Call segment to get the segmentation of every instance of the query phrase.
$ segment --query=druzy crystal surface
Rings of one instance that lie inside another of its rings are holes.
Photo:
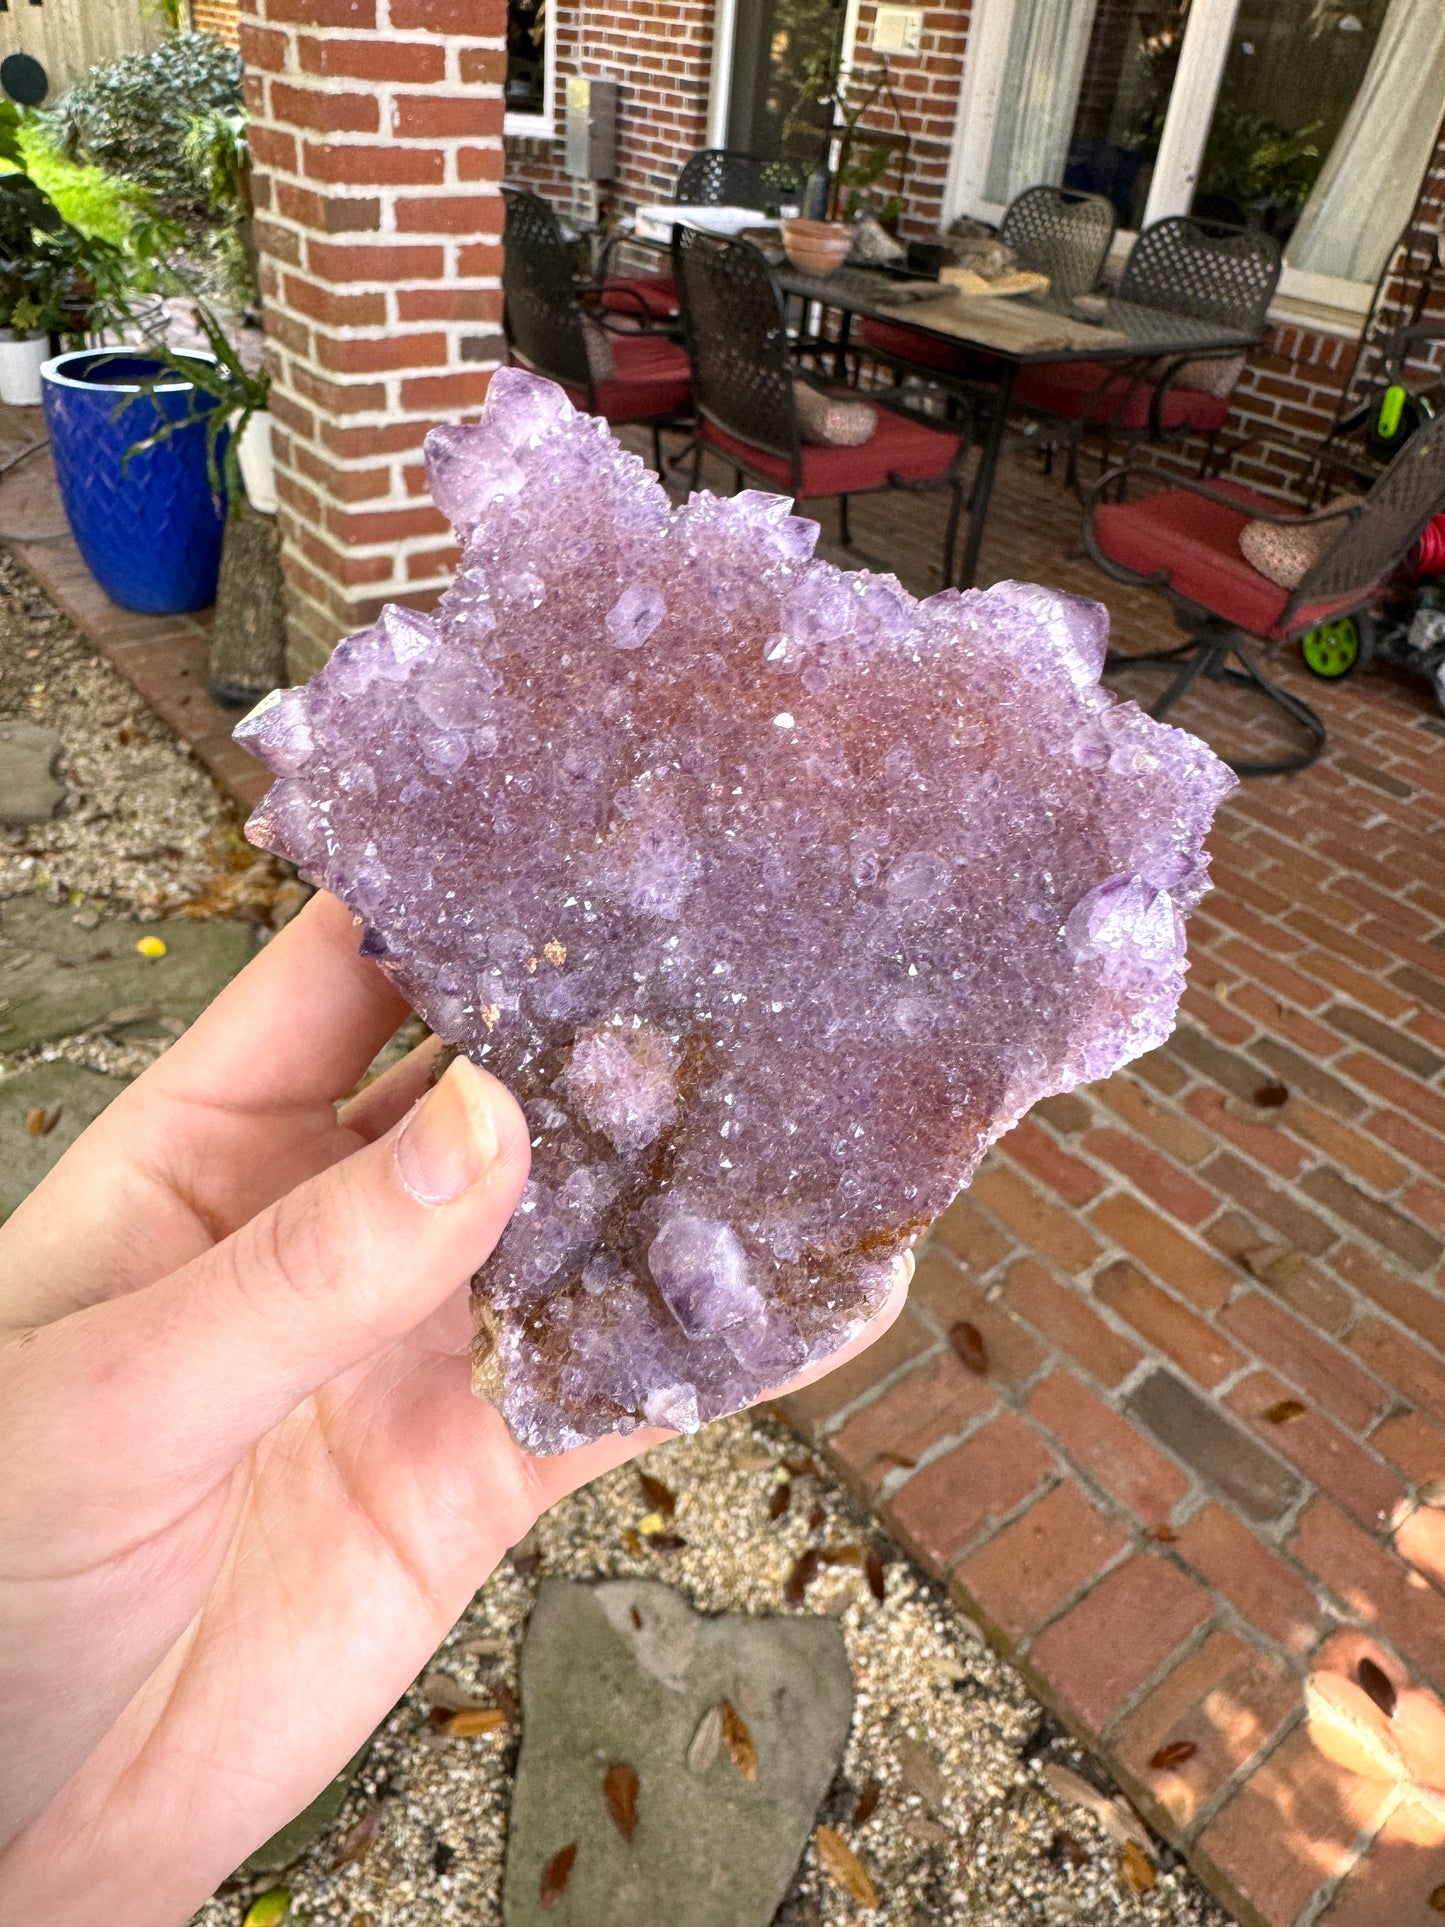
[[[545,1453],[645,1421],[687,1429],[738,1406],[838,1348],[886,1296],[897,1257],[971,1176],[984,1150],[1040,1097],[1104,1075],[1167,1036],[1184,980],[1184,916],[1206,887],[1202,837],[1233,778],[1205,747],[1099,688],[1107,621],[1102,607],[1015,583],[915,602],[892,577],[844,572],[811,559],[817,530],[774,495],[696,496],[675,510],[651,472],[547,382],[506,369],[494,376],[480,424],[435,429],[426,444],[432,493],[457,530],[463,560],[433,619],[390,607],[306,685],[269,698],[236,733],[277,775],[248,832],[344,900],[364,924],[363,946],[437,1032],[508,1082],[532,1126],[532,1177],[498,1249],[474,1282],[478,1379],[521,1443]]]

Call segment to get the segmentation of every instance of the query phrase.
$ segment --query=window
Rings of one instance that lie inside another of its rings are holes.
[[[550,138],[555,132],[555,51],[547,24],[547,0],[507,0],[507,60],[505,86],[505,130],[506,134]]]
[[[1445,110],[1445,9],[1440,0],[982,0],[958,121],[949,209],[996,220],[1016,193],[1043,181],[1108,195],[1124,230],[1190,210],[1275,233],[1285,250],[1284,293],[1361,310],[1412,207]]]

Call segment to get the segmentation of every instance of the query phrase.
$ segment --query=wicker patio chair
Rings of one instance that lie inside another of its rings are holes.
[[[1434,515],[1445,508],[1445,416],[1427,424],[1397,454],[1364,498],[1302,515],[1229,482],[1177,482],[1139,500],[1106,501],[1113,483],[1139,473],[1127,465],[1104,476],[1091,494],[1085,520],[1086,547],[1099,568],[1122,582],[1159,586],[1169,596],[1176,622],[1190,638],[1175,648],[1110,657],[1114,665],[1157,664],[1174,667],[1175,675],[1149,713],[1162,718],[1198,678],[1246,688],[1284,712],[1306,738],[1299,753],[1271,761],[1232,760],[1231,766],[1243,776],[1291,772],[1310,764],[1326,743],[1325,725],[1311,707],[1264,676],[1250,657],[1249,637],[1274,645],[1376,601]],[[1290,592],[1251,566],[1240,551],[1239,535],[1251,520],[1302,530],[1336,522],[1339,530]]]
[[[1102,432],[1101,468],[1107,465],[1115,440],[1161,439],[1167,435],[1202,435],[1206,445],[1199,473],[1208,471],[1246,355],[1238,350],[1222,350],[1112,366],[1090,359],[1043,364],[1021,371],[1011,398],[1017,407],[1058,430],[1069,451],[1069,480],[1076,481],[1082,437],[1092,428]],[[1262,335],[1283,263],[1278,242],[1267,234],[1188,216],[1171,216],[1140,232],[1113,296],[1117,303],[1169,312],[1234,330],[1255,339]]]
[[[678,227],[673,237],[673,265],[680,298],[698,422],[692,486],[698,486],[703,449],[710,449],[733,467],[739,484],[744,474],[802,501],[837,496],[841,540],[849,543],[848,502],[851,495],[891,489],[948,491],[951,499],[943,555],[944,583],[952,583],[964,488],[963,473],[968,437],[895,407],[879,405],[876,427],[866,443],[849,447],[811,445],[802,439],[796,396],[797,377],[789,344],[781,293],[761,252],[749,242],[709,236],[694,228]]]
[[[710,148],[692,154],[679,172],[671,200],[678,206],[732,206],[757,209],[762,214],[776,214],[780,207],[800,202],[805,184],[796,165],[784,160],[765,162],[744,151]],[[679,313],[676,286],[670,274],[645,272],[614,274],[609,271],[611,256],[630,239],[624,236],[610,241],[599,266],[603,306],[615,312],[635,315],[646,326],[677,326]]]
[[[546,202],[530,191],[503,189],[506,210],[503,261],[504,327],[511,360],[561,384],[575,405],[612,423],[643,422],[651,424],[658,471],[662,472],[661,427],[684,421],[690,414],[691,388],[687,357],[673,338],[658,334],[608,330],[585,313],[556,215]]]
[[[1048,275],[1051,293],[1067,299],[1094,290],[1113,243],[1116,216],[1112,203],[1104,197],[1046,185],[1025,189],[1006,210],[998,236],[1013,252],[1021,269]],[[861,342],[871,355],[899,371],[964,376],[978,360],[968,349],[909,325],[869,319],[862,324]]]

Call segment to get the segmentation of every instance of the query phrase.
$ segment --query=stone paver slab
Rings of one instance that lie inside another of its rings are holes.
[[[52,819],[60,810],[67,794],[58,772],[63,743],[57,733],[20,717],[0,717],[0,825],[14,827]]]
[[[7,1218],[42,1179],[85,1128],[125,1086],[125,1080],[106,1076],[62,1060],[0,1079],[0,1222]],[[30,1135],[26,1121],[36,1109],[48,1114],[58,1111],[58,1118],[47,1134]]]

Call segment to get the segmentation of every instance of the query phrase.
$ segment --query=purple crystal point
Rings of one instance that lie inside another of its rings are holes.
[[[248,832],[343,898],[364,921],[363,946],[433,1027],[511,1085],[532,1125],[533,1170],[518,1210],[476,1283],[479,1375],[520,1443],[547,1452],[646,1421],[687,1428],[732,1409],[838,1348],[887,1294],[894,1259],[971,1176],[985,1148],[1041,1097],[1107,1073],[1166,1038],[1185,979],[1183,918],[1207,886],[1203,838],[1232,777],[1205,747],[1099,688],[1107,621],[1100,606],[1019,583],[913,601],[891,577],[842,572],[811,558],[817,530],[776,495],[696,496],[674,511],[654,476],[547,382],[507,368],[494,375],[480,424],[434,430],[426,447],[434,496],[456,526],[463,560],[433,619],[390,608],[304,687],[268,699],[236,732],[277,774]]]

